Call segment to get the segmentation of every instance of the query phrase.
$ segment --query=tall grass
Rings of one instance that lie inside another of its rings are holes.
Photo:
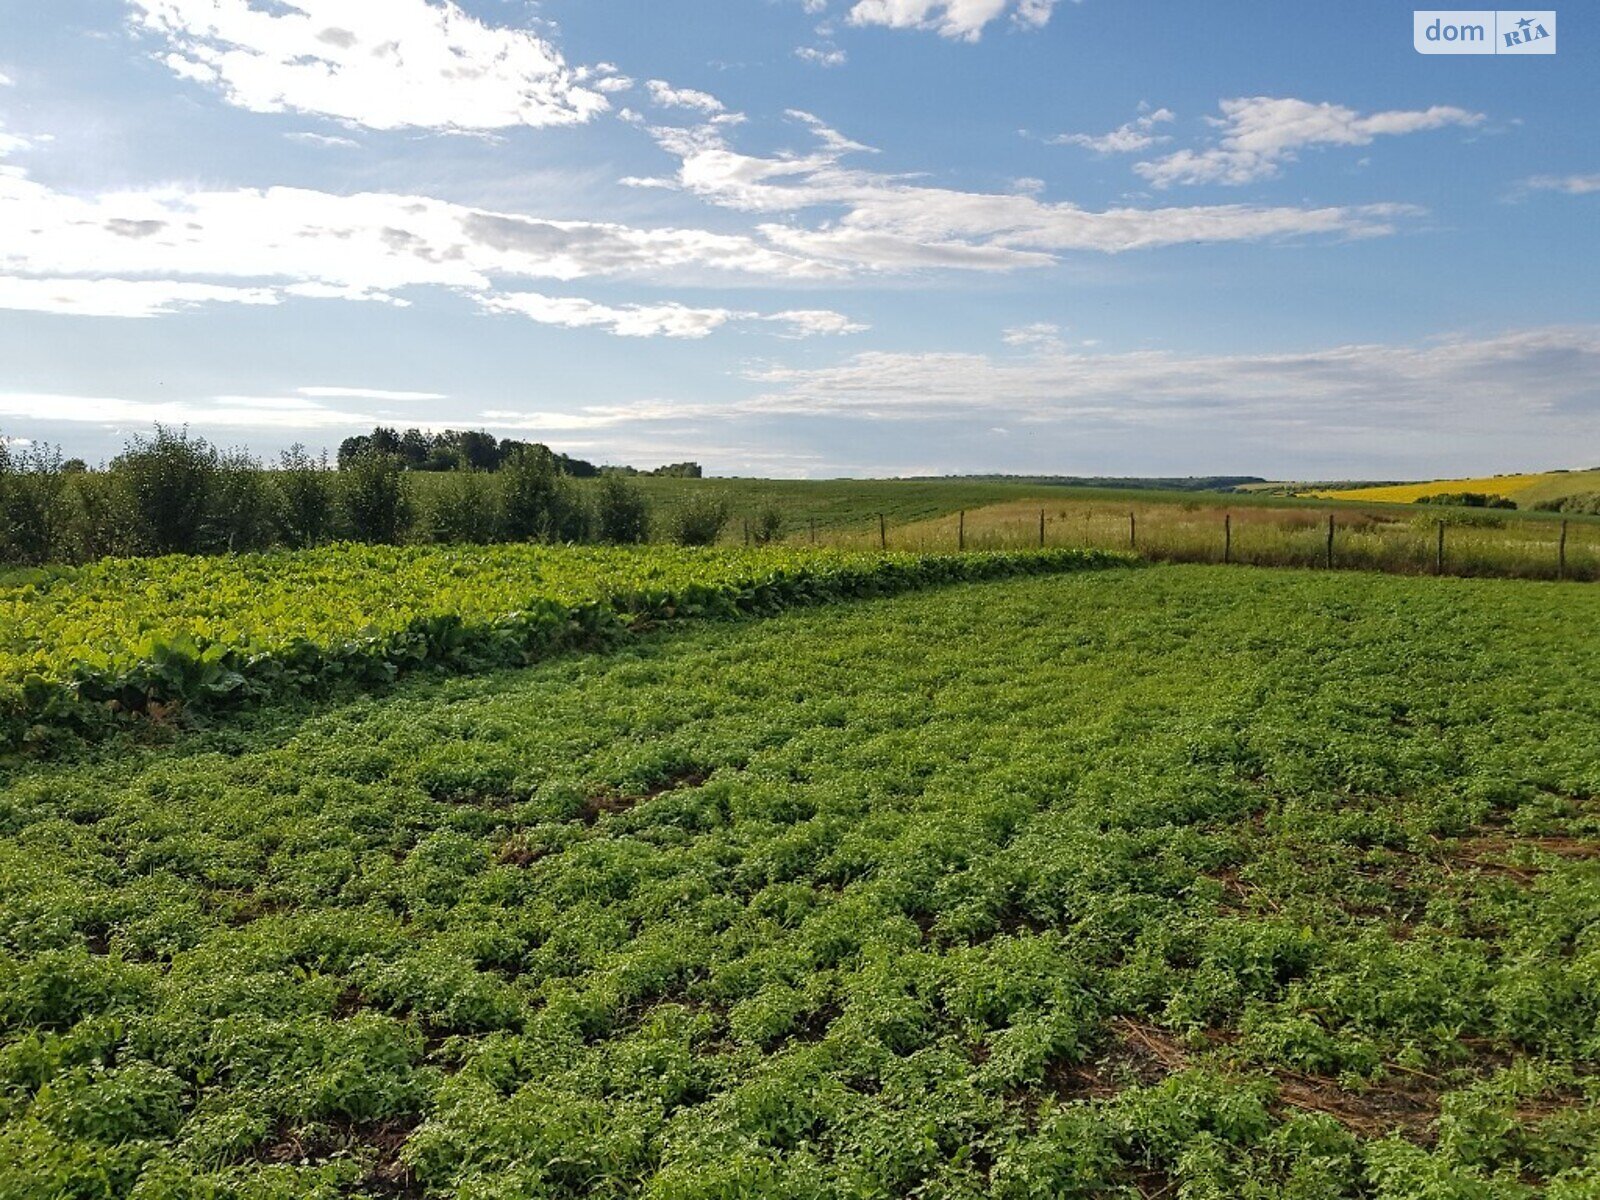
[[[1561,521],[1541,518],[1457,513],[1452,510],[1292,509],[1196,502],[1191,500],[1114,504],[1083,502],[998,505],[886,528],[889,549],[1013,550],[1040,546],[1132,550],[1148,560],[1269,566],[1328,567],[1328,519],[1333,519],[1332,567],[1409,574],[1439,572],[1439,524],[1444,523],[1443,574],[1555,580],[1560,574]],[[1564,578],[1575,580],[1600,580],[1600,520],[1568,520]],[[851,531],[826,535],[825,543],[870,549],[881,542],[876,519]]]

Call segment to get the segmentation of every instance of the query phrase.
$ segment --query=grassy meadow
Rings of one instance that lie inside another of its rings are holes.
[[[380,696],[266,707],[167,740],[126,733],[107,746],[0,767],[0,1177],[6,1198],[815,1198],[1293,1197],[1297,1200],[1581,1200],[1600,1190],[1600,689],[1600,593],[1586,586],[1169,565],[953,586],[740,622],[669,626],[598,653],[455,679],[417,675]]]
[[[1035,546],[1101,548],[1135,552],[1148,560],[1309,567],[1327,567],[1329,519],[1333,522],[1333,567],[1411,574],[1443,573],[1452,575],[1585,580],[1600,579],[1600,520],[1585,517],[1563,520],[1540,514],[1417,506],[1401,508],[1333,503],[1318,505],[1262,501],[1239,503],[1237,497],[1200,494],[1124,493],[1107,496],[1074,494],[1034,497],[886,528],[888,547],[926,551],[941,547],[992,550]],[[881,534],[875,522],[863,528],[823,540],[852,547],[878,546]],[[1438,534],[1444,525],[1444,552],[1441,569]]]

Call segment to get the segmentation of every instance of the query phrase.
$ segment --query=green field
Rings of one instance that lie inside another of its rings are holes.
[[[631,479],[663,514],[689,496],[709,494],[726,499],[734,516],[725,540],[742,541],[742,522],[770,506],[783,512],[790,537],[807,537],[813,524],[820,535],[875,527],[880,513],[895,526],[923,520],[959,510],[1054,493],[1048,485],[976,479],[782,480],[722,477],[699,479],[642,476]],[[417,472],[408,477],[423,505],[449,478],[444,474]],[[590,492],[598,485],[593,479],[575,480],[581,492]]]
[[[105,560],[83,567],[30,572],[0,590],[0,752],[45,750],[75,734],[99,733],[132,719],[171,720],[272,698],[297,698],[379,688],[418,668],[470,671],[528,663],[562,650],[603,647],[657,621],[766,613],[788,607],[955,581],[1121,565],[1127,557],[1075,550],[954,554],[849,551],[825,548],[692,549],[668,546],[608,548],[523,544],[482,547],[396,547],[344,544],[295,553]]]
[[[1600,580],[1600,517],[1368,502],[1264,494],[1087,487],[957,480],[799,481],[640,479],[661,516],[691,496],[709,493],[727,498],[732,515],[722,542],[737,545],[745,540],[744,521],[773,506],[783,515],[783,540],[792,545],[824,544],[866,551],[880,546],[922,553],[966,549],[1019,550],[1040,546],[1040,517],[1044,517],[1043,546],[1137,552],[1156,561],[1239,563],[1296,567],[1327,566],[1327,521],[1335,525],[1333,566],[1411,574],[1433,573],[1535,579]],[[1445,554],[1439,555],[1439,524],[1445,525]]]
[[[263,708],[160,747],[132,737],[55,763],[12,764],[0,792],[0,1196],[33,1197],[931,1197],[1588,1198],[1600,1193],[1600,592],[1583,585],[1163,566],[976,584],[651,634],[613,650],[470,679],[416,678],[389,695],[322,707]]]

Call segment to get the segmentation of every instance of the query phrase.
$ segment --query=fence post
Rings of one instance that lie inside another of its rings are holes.
[[[1332,569],[1334,564],[1334,553],[1335,519],[1334,514],[1330,513],[1328,519],[1325,560],[1327,569]]]
[[[1558,580],[1564,580],[1566,576],[1566,550],[1568,530],[1568,521],[1564,518],[1561,522],[1558,555]]]
[[[1136,514],[1131,510],[1129,514],[1130,530],[1130,550],[1137,550]]]
[[[751,543],[751,532],[749,519],[746,516],[743,520],[744,545],[748,547]]]
[[[1231,514],[1225,514],[1225,530],[1224,563],[1226,565],[1231,563]]]
[[[886,524],[884,515],[880,513],[878,517],[880,529],[880,549],[886,550],[887,546],[886,535]]]
[[[1046,538],[1046,515],[1045,510],[1041,507],[1039,521],[1039,545],[1041,549],[1045,546]]]
[[[1444,571],[1445,549],[1445,523],[1441,518],[1437,523],[1436,575],[1442,575]]]
[[[810,542],[814,545],[817,540],[817,536],[816,521],[814,517],[809,520]]]
[[[964,551],[965,547],[965,511],[960,509],[958,520],[958,550]]]

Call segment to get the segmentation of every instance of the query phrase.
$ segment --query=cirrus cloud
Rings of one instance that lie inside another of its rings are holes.
[[[759,225],[758,231],[769,245],[807,260],[829,262],[857,272],[932,269],[1004,271],[1055,264],[1062,253],[1076,251],[1111,253],[1197,242],[1249,242],[1308,236],[1370,237],[1393,233],[1400,222],[1421,212],[1410,205],[1388,204],[1312,208],[1242,205],[1119,207],[1094,212],[1069,202],[1048,202],[1033,194],[973,192],[927,185],[916,178],[866,170],[844,162],[847,155],[867,150],[812,115],[795,111],[789,115],[807,127],[818,145],[808,152],[783,152],[765,157],[740,153],[728,140],[724,130],[710,125],[651,127],[658,144],[680,163],[673,179],[627,179],[633,185],[681,189],[728,209],[791,216],[813,210],[829,210],[833,218],[812,226],[795,221]]]
[[[1182,149],[1164,157],[1135,165],[1134,171],[1160,189],[1177,183],[1239,185],[1276,176],[1283,162],[1294,162],[1298,149],[1319,145],[1365,146],[1380,136],[1395,136],[1452,126],[1474,127],[1487,119],[1483,114],[1452,106],[1436,105],[1424,110],[1394,110],[1363,115],[1343,105],[1308,102],[1300,99],[1257,96],[1221,100],[1222,117],[1211,122],[1223,131],[1217,144],[1201,150]]]

